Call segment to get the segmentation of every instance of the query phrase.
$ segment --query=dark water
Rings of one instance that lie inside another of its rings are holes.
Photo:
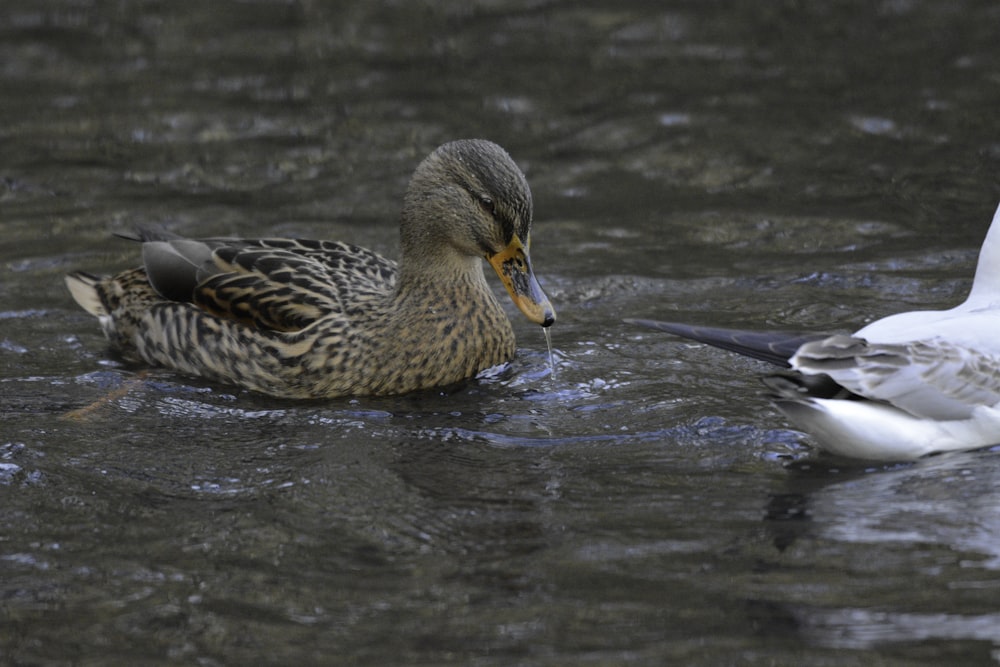
[[[15,664],[824,665],[994,664],[1000,661],[1000,454],[987,451],[868,468],[816,455],[759,395],[759,364],[630,327],[620,318],[640,315],[724,325],[847,330],[896,310],[949,305],[962,298],[1000,191],[1000,11],[993,2],[588,3],[519,1],[414,3],[218,2],[7,1],[0,10],[0,641],[0,662]],[[396,253],[396,216],[409,172],[439,142],[482,135],[504,144],[527,173],[535,195],[534,266],[558,311],[555,373],[550,372],[542,333],[517,317],[519,357],[504,373],[456,388],[401,398],[291,403],[116,363],[94,322],[71,302],[60,277],[71,268],[108,272],[137,262],[136,248],[109,235],[136,222],[155,222],[186,235],[285,235],[343,239]]]

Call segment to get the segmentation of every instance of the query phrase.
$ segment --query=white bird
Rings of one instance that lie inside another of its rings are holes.
[[[1000,444],[1000,210],[998,206],[980,253],[973,284],[967,300],[950,310],[904,312],[875,321],[851,335],[794,334],[781,332],[761,333],[638,319],[626,320],[788,367],[792,371],[764,378],[776,407],[798,428],[810,434],[821,448],[838,455],[869,460],[912,460],[928,454],[973,449]]]

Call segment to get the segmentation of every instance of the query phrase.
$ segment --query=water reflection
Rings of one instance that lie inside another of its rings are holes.
[[[840,474],[830,475],[824,483],[803,493],[779,496],[775,500],[778,517],[808,520],[814,537],[855,544],[889,544],[914,547],[943,546],[962,558],[961,565],[995,569],[1000,567],[1000,519],[995,510],[1000,504],[1000,459],[995,449],[966,455],[932,457],[911,465],[901,465],[894,468],[847,471],[843,480]],[[799,473],[793,465],[790,486],[803,484],[794,476],[804,474],[809,484],[815,484],[815,473]],[[790,504],[789,498],[798,498]]]
[[[988,642],[995,646],[1000,645],[1000,613],[971,614],[967,615],[942,613],[899,613],[879,611],[869,609],[810,610],[801,614],[798,619],[804,627],[804,639],[827,647],[867,650],[902,642],[965,641]],[[1000,648],[991,652],[994,659],[1000,658]]]
[[[870,649],[886,645],[943,640],[985,641],[1000,647],[1000,617],[989,608],[997,587],[993,573],[1000,565],[1000,521],[995,510],[1000,502],[1000,460],[995,449],[987,452],[936,456],[913,464],[867,468],[836,468],[836,464],[798,463],[791,466],[786,492],[773,495],[767,506],[766,519],[774,544],[787,564],[814,562],[819,569],[824,569],[822,553],[836,551],[842,563],[843,590],[831,587],[830,575],[801,571],[798,584],[815,592],[810,596],[797,596],[776,605],[777,613],[794,617],[796,631],[806,641],[833,648]],[[955,613],[951,599],[965,599],[967,612]],[[900,587],[910,593],[900,595]]]

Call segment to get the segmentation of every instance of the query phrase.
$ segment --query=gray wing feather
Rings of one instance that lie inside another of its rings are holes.
[[[1000,357],[951,343],[939,338],[902,343],[878,344],[854,336],[835,336],[804,345],[791,361],[795,369],[808,374],[825,374],[850,391],[870,399],[884,401],[919,417],[943,420],[968,418],[976,407],[982,405],[993,406],[1000,402]]]
[[[197,241],[184,239],[143,242],[142,251],[143,263],[151,285],[164,298],[175,301],[190,301],[197,285],[205,276],[206,270],[213,265],[212,249],[204,243]]]
[[[652,328],[780,366],[789,367],[789,360],[802,345],[809,342],[827,338],[827,334],[777,331],[762,332],[734,329],[696,326],[680,323],[640,319],[626,319],[627,322]]]

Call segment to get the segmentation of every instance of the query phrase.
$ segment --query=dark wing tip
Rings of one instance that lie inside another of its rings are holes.
[[[682,323],[633,318],[629,318],[624,322],[644,326],[723,349],[783,367],[790,367],[789,360],[802,345],[809,342],[826,338],[827,334],[776,331],[756,331],[711,327],[694,326]]]
[[[830,399],[854,399],[861,398],[842,387],[827,374],[807,374],[796,372],[783,372],[764,376],[761,380],[768,389],[768,395],[774,402],[801,402],[811,398]]]

